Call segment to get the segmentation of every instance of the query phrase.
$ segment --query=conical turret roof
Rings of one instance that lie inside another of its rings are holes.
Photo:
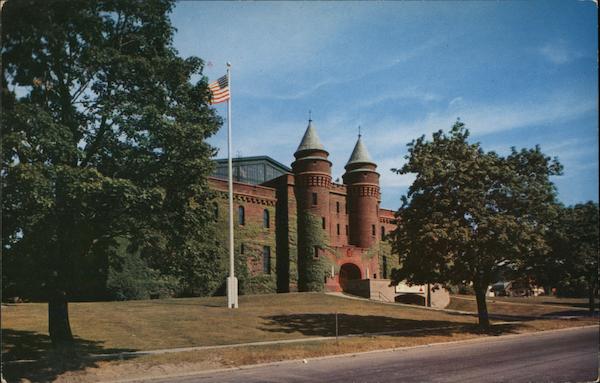
[[[307,150],[325,150],[321,143],[319,138],[314,127],[313,128],[312,120],[309,121],[306,131],[296,152]]]
[[[359,163],[368,163],[376,165],[373,161],[366,147],[363,143],[360,134],[356,143],[353,151],[346,165],[346,167],[352,164]]]

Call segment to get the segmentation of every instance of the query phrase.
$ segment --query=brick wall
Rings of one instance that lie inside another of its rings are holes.
[[[238,262],[236,266],[236,274],[240,280],[242,293],[276,292],[277,264],[276,221],[276,190],[271,188],[234,182],[234,256]],[[228,207],[227,182],[219,179],[209,178],[210,187],[218,193],[216,201],[218,209],[217,220],[217,242],[228,251]],[[265,211],[268,211],[268,227],[266,227],[264,220]],[[240,219],[241,207],[243,207],[243,225]]]
[[[294,192],[294,177],[290,174],[286,174],[263,184],[276,190],[276,223],[277,261],[277,292],[284,292],[297,291],[297,281],[298,277],[297,262],[297,237],[296,233],[297,219],[296,212],[297,210]]]
[[[260,185],[253,185],[234,182],[234,203],[235,257],[245,265],[248,280],[244,285],[245,292],[284,292],[297,291],[298,269],[297,205],[294,176],[289,173]],[[378,208],[378,202],[370,217],[376,216],[376,231],[370,248],[359,248],[349,244],[349,223],[347,185],[331,183],[328,192],[327,212],[319,210],[319,214],[325,216],[328,248],[323,250],[323,256],[328,258],[334,274],[332,279],[328,269],[324,282],[327,290],[339,290],[338,270],[345,263],[353,263],[360,268],[362,278],[368,277],[372,279],[390,278],[391,269],[398,266],[397,257],[392,254],[390,244],[383,239],[395,228],[394,211]],[[227,182],[221,179],[209,178],[211,188],[217,192],[218,218],[217,240],[226,250],[228,247],[228,213]],[[270,250],[270,273],[265,273],[263,251],[266,245]],[[244,206],[245,224],[239,225],[239,206]],[[269,213],[269,228],[263,226],[263,214],[266,209]],[[236,273],[242,276],[244,270],[236,270]],[[228,260],[222,260],[223,264],[227,264]]]

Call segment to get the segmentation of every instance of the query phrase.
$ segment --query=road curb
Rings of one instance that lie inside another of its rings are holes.
[[[481,337],[470,339],[454,341],[430,343],[422,345],[392,348],[373,350],[368,351],[329,355],[318,357],[311,357],[303,359],[296,359],[271,362],[216,369],[165,375],[153,378],[135,378],[120,380],[115,380],[101,381],[101,383],[130,383],[159,381],[163,379],[177,378],[179,377],[184,378],[188,376],[207,375],[235,371],[254,369],[264,367],[303,363],[307,364],[312,361],[325,360],[337,358],[350,357],[372,354],[390,352],[405,352],[413,350],[445,345],[449,345],[471,343],[479,343],[493,341],[497,342],[518,337],[536,336],[540,336],[552,333],[579,330],[590,328],[600,328],[598,324],[557,329],[532,332],[528,333]]]

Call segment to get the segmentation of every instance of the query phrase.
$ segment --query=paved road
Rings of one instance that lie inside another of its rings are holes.
[[[446,344],[396,351],[363,354],[352,357],[345,357],[311,360],[307,363],[295,362],[238,370],[175,378],[160,381],[176,383],[204,382],[345,382],[512,382],[592,382],[598,377],[599,330],[595,327],[523,336],[493,338],[475,342]]]

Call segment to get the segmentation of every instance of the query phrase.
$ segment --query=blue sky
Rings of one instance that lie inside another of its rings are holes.
[[[177,30],[174,43],[182,56],[196,55],[211,63],[204,71],[211,81],[224,74],[226,61],[232,61],[234,153],[244,156],[268,155],[285,164],[290,164],[307,124],[308,110],[312,110],[314,123],[333,164],[333,179],[340,178],[356,140],[358,125],[362,126],[363,138],[381,174],[382,207],[397,209],[413,178],[392,174],[389,169],[403,165],[407,142],[422,135],[449,128],[459,116],[483,148],[505,154],[514,146],[518,148],[539,144],[546,155],[557,156],[565,168],[563,176],[553,178],[563,203],[570,204],[598,199],[598,86],[596,5],[590,1],[532,2],[179,2],[171,17]],[[221,150],[219,157],[226,156],[226,127],[209,141]],[[225,104],[216,106],[221,116],[226,116]]]

